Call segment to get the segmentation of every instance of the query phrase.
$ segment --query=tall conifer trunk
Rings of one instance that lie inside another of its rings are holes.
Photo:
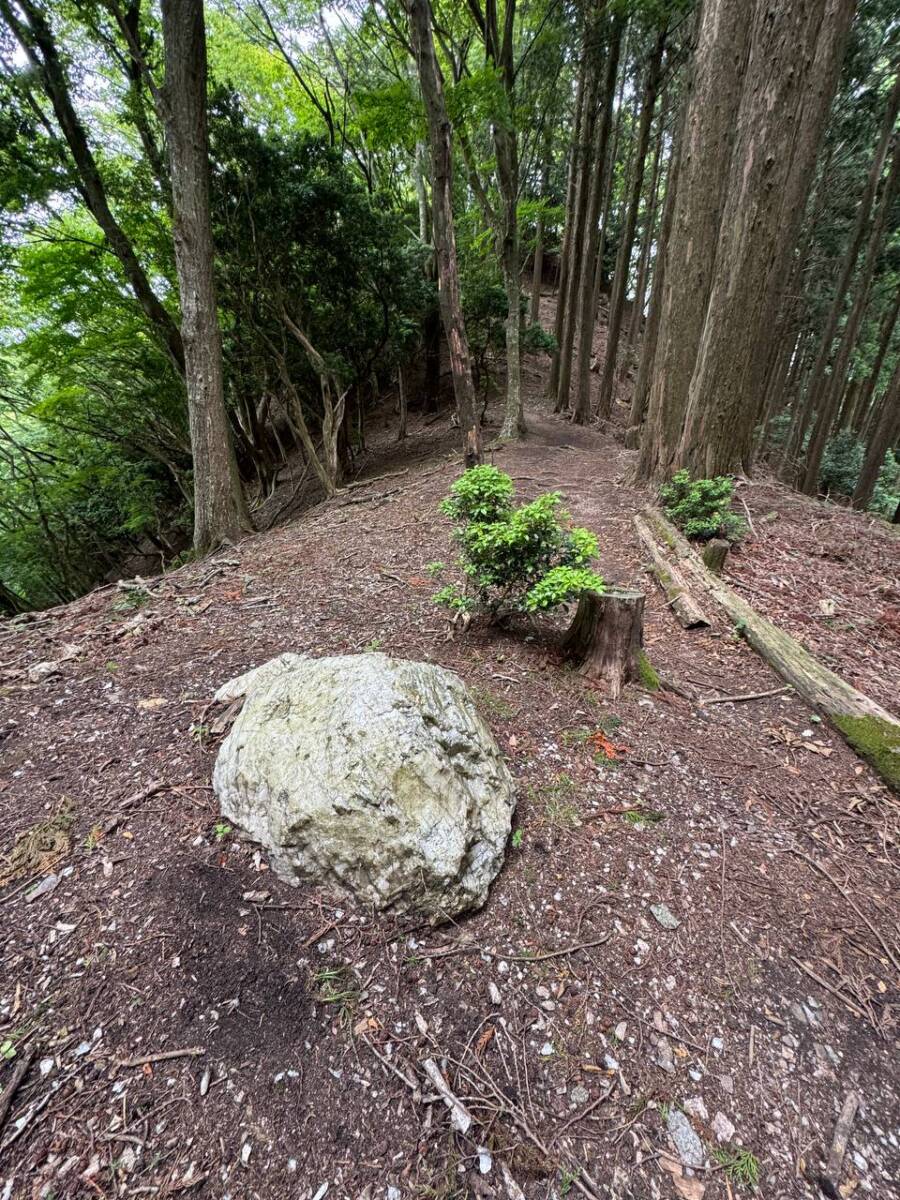
[[[602,420],[611,416],[619,339],[620,338],[628,278],[653,117],[658,92],[666,33],[663,29],[657,37],[648,65],[641,107],[624,228],[621,237],[610,303],[606,353],[598,403],[598,413]]]
[[[481,428],[476,405],[469,349],[462,309],[452,202],[452,165],[451,128],[445,105],[442,78],[435,54],[432,30],[432,16],[429,0],[406,0],[410,31],[428,124],[432,164],[432,211],[435,249],[437,258],[440,308],[448,345],[459,423],[462,434],[464,463],[467,468],[479,464],[482,458]]]
[[[720,225],[715,268],[697,359],[691,380],[683,435],[677,454],[678,464],[703,477],[750,469],[756,422],[760,412],[770,326],[780,299],[783,265],[793,252],[826,117],[835,89],[851,7],[847,0],[782,0],[775,6],[760,1],[754,9],[747,66]]]
[[[240,484],[224,398],[222,346],[217,307],[209,197],[206,47],[202,0],[162,0],[165,75],[163,98],[172,184],[175,254],[180,294],[189,419],[194,471],[194,548],[202,554],[227,539],[236,541],[243,531],[252,527]]]
[[[661,479],[671,474],[683,426],[692,374],[695,366],[713,278],[720,223],[748,49],[751,7],[747,0],[704,0],[700,15],[692,79],[685,103],[676,188],[670,229],[661,248],[653,299],[659,305],[654,345],[645,344],[644,353],[647,399],[646,417],[637,472],[641,479]],[[637,387],[636,404],[644,388]]]

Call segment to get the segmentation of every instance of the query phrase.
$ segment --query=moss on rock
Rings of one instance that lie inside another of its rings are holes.
[[[831,720],[853,749],[875,769],[894,791],[900,794],[900,727],[893,723],[874,716],[851,716],[844,714],[831,714]]]

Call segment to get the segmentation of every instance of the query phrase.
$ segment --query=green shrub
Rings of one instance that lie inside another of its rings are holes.
[[[451,583],[436,594],[434,600],[456,612],[485,613],[493,617],[517,612],[548,612],[588,590],[603,591],[603,579],[590,568],[597,554],[597,538],[584,528],[572,528],[558,492],[547,493],[526,504],[516,505],[512,478],[492,466],[479,466],[466,471],[451,487],[450,493],[440,505],[440,511],[456,523],[454,538],[460,549],[459,567],[466,579],[463,587]]]
[[[747,531],[746,522],[730,510],[734,486],[729,477],[693,480],[687,470],[679,470],[670,481],[659,490],[666,516],[690,538],[698,540],[708,540],[714,537],[722,537],[733,543],[739,541]]]

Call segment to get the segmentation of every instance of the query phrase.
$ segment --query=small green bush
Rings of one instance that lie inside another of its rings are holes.
[[[494,618],[516,612],[549,612],[586,590],[603,591],[603,579],[590,568],[597,554],[597,537],[587,529],[570,527],[570,517],[561,507],[562,496],[557,492],[545,493],[529,503],[517,505],[512,478],[490,465],[469,469],[452,485],[449,496],[440,504],[440,511],[457,524],[453,537],[460,549],[459,566],[465,578],[465,586],[449,585],[436,594],[434,600],[456,612],[485,613]]]
[[[733,496],[734,482],[727,477],[693,480],[687,470],[680,470],[672,478],[671,482],[659,489],[666,516],[690,538],[703,541],[716,537],[722,537],[733,543],[739,541],[746,532],[747,526],[744,520],[732,512],[730,507]]]

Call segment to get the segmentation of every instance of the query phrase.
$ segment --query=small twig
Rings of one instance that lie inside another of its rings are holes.
[[[421,1100],[421,1091],[417,1083],[411,1079],[408,1075],[377,1050],[373,1043],[363,1035],[361,1039],[368,1047],[383,1066],[403,1082],[413,1093],[414,1100]]]
[[[322,938],[326,934],[336,927],[336,922],[332,921],[324,925],[318,929],[305,940],[302,944],[301,949],[305,950]]]
[[[701,705],[706,705],[729,702],[741,702],[770,697],[779,695],[794,690],[788,686],[755,693],[740,694],[701,698],[697,701]]]
[[[754,526],[750,512],[748,507],[742,496],[738,495],[738,497],[745,511],[750,531],[754,538],[758,536]]]
[[[24,1054],[13,1070],[11,1079],[0,1094],[0,1131],[1,1133],[8,1114],[15,1094],[28,1071],[36,1053],[36,1049],[33,1045]]]
[[[190,1047],[188,1048],[159,1052],[124,1060],[120,1060],[118,1064],[119,1068],[132,1068],[163,1061],[168,1061],[184,1057],[198,1057],[204,1055],[207,1051],[202,1047]]]
[[[569,1128],[574,1124],[588,1116],[590,1113],[609,1097],[612,1092],[615,1085],[614,1083],[610,1083],[607,1089],[580,1111],[574,1114],[562,1125],[555,1132],[553,1136],[554,1140],[558,1138]]]

